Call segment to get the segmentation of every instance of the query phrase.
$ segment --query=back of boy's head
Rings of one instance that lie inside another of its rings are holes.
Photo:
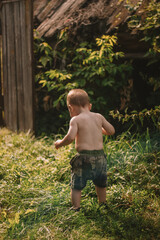
[[[89,99],[88,95],[84,90],[80,89],[74,89],[70,91],[67,96],[67,105],[68,105],[71,104],[69,105],[81,106],[83,107],[89,104]]]

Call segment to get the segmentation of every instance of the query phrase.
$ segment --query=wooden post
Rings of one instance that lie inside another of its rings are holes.
[[[4,107],[3,103],[2,88],[1,73],[0,75],[0,127],[3,126],[4,122],[3,121],[3,113]],[[2,47],[1,46],[2,41],[1,40],[1,35],[0,37],[0,73],[1,71],[1,66],[2,68],[1,62],[1,58],[2,56],[1,51]]]
[[[25,131],[29,130],[34,131],[34,89],[33,72],[32,68],[33,64],[33,26],[32,28],[33,20],[33,5],[32,0],[3,0],[1,8],[2,14],[2,49],[3,81],[4,103],[4,119],[6,127],[14,131]]]

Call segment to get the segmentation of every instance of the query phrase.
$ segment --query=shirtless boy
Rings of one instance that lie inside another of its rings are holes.
[[[71,197],[73,209],[78,210],[80,209],[81,190],[86,186],[87,180],[92,180],[95,185],[97,195],[99,203],[106,203],[106,183],[107,179],[106,168],[106,159],[105,155],[103,151],[103,134],[108,135],[112,135],[116,132],[114,128],[101,114],[97,113],[91,112],[91,106],[88,95],[84,90],[80,89],[73,89],[68,93],[67,98],[67,104],[68,108],[71,118],[68,132],[65,137],[61,140],[56,140],[55,145],[56,149],[69,144],[75,140],[75,147],[77,151],[76,157],[72,158],[70,163],[72,167],[71,192]]]

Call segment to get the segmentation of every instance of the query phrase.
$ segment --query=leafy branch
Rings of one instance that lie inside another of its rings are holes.
[[[145,109],[139,112],[135,110],[130,113],[131,114],[127,113],[127,109],[125,112],[125,114],[121,114],[119,111],[113,112],[115,111],[110,111],[110,115],[114,118],[112,119],[116,119],[123,124],[127,122],[131,121],[133,125],[139,124],[140,123],[142,127],[146,119],[148,122],[152,122],[156,128],[160,130],[160,106],[155,106],[155,108],[153,109],[147,110],[149,109]]]

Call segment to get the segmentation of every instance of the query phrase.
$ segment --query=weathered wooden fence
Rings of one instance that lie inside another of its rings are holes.
[[[33,11],[33,5],[32,0],[1,0],[2,32],[2,79],[2,85],[4,97],[4,120],[6,127],[14,131],[24,131],[29,130],[34,131],[34,94],[33,67],[33,51],[32,47],[33,43],[33,29],[32,25],[33,19],[32,15]]]

